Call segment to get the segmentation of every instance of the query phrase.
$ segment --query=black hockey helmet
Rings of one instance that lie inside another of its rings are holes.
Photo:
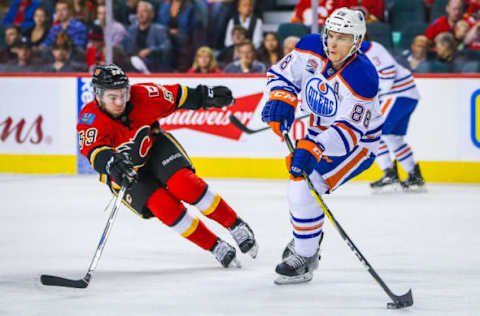
[[[105,89],[114,89],[129,88],[129,80],[124,71],[118,66],[114,64],[110,64],[108,65],[100,65],[96,66],[93,73],[93,77],[92,82],[95,93],[101,97]]]

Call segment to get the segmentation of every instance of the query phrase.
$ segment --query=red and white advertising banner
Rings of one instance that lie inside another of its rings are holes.
[[[70,155],[75,152],[75,141],[76,135],[74,127],[75,118],[75,78],[46,78],[36,77],[32,78],[12,77],[0,77],[0,84],[2,88],[0,103],[0,154],[49,154]]]

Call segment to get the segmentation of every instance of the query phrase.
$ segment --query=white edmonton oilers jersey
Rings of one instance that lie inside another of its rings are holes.
[[[397,63],[395,59],[390,54],[381,44],[371,41],[364,41],[361,46],[360,50],[368,57],[375,67],[379,76],[379,91],[378,95],[381,106],[382,112],[387,115],[397,97],[406,97],[419,100],[419,94],[412,74],[409,70]]]
[[[311,34],[302,38],[293,51],[276,64],[271,67],[267,74],[268,79],[267,90],[284,90],[292,92],[301,93],[302,104],[300,109],[311,114],[310,126],[307,132],[307,138],[318,144],[326,156],[342,156],[348,154],[357,146],[363,146],[375,153],[379,141],[384,119],[381,115],[377,96],[378,88],[378,75],[372,63],[362,54],[356,53],[348,58],[342,68],[337,71],[333,69],[324,52],[321,34]]]

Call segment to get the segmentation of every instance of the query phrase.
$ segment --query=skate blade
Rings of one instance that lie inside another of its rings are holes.
[[[250,250],[249,250],[245,253],[247,254],[253,259],[255,259],[257,257],[258,251],[258,247],[257,243],[255,243]]]
[[[388,194],[400,192],[404,191],[404,189],[399,182],[394,184],[391,184],[380,187],[378,187],[372,188],[372,193],[375,194]]]
[[[285,276],[281,275],[276,279],[274,281],[275,284],[280,285],[304,283],[308,282],[312,280],[313,276],[312,272],[308,272],[304,274],[297,276]]]
[[[230,263],[227,268],[238,268],[238,269],[242,268],[241,262],[236,258],[234,258]]]
[[[416,185],[410,185],[412,186],[402,188],[404,189],[402,190],[407,193],[426,193],[427,191],[427,189],[425,185],[420,186]]]

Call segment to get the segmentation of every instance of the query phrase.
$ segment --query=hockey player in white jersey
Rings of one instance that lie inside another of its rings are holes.
[[[419,94],[413,77],[411,72],[402,66],[398,64],[385,48],[380,43],[369,41],[364,41],[359,49],[372,61],[379,75],[379,93],[378,95],[382,113],[386,119],[382,131],[381,144],[378,150],[376,161],[384,173],[382,178],[370,184],[374,190],[380,190],[390,186],[401,186],[405,189],[418,191],[424,189],[424,180],[421,174],[419,166],[414,160],[411,148],[404,140],[407,130],[410,118],[417,105],[419,98]],[[392,152],[395,160],[399,162],[408,174],[408,178],[404,181],[400,182],[398,176],[396,162],[392,163],[391,154]]]
[[[295,152],[286,161],[290,161],[289,172],[291,176],[288,186],[288,198],[293,234],[293,239],[284,252],[283,261],[275,267],[278,277],[274,282],[279,284],[305,282],[311,280],[313,270],[318,266],[319,254],[319,244],[323,236],[324,212],[310,192],[305,180],[302,176],[304,171],[308,174],[319,194],[330,193],[350,179],[370,167],[375,159],[375,153],[378,148],[383,121],[377,97],[378,87],[378,75],[373,65],[364,55],[357,52],[365,35],[366,27],[362,13],[346,8],[340,8],[333,12],[326,21],[323,34],[311,34],[303,37],[294,50],[271,68],[267,73],[268,79],[267,87],[269,98],[262,111],[262,119],[269,124],[276,134],[281,135],[282,128],[289,129],[292,124],[299,94],[302,99],[301,109],[311,114],[310,126],[305,138],[297,140]]]

